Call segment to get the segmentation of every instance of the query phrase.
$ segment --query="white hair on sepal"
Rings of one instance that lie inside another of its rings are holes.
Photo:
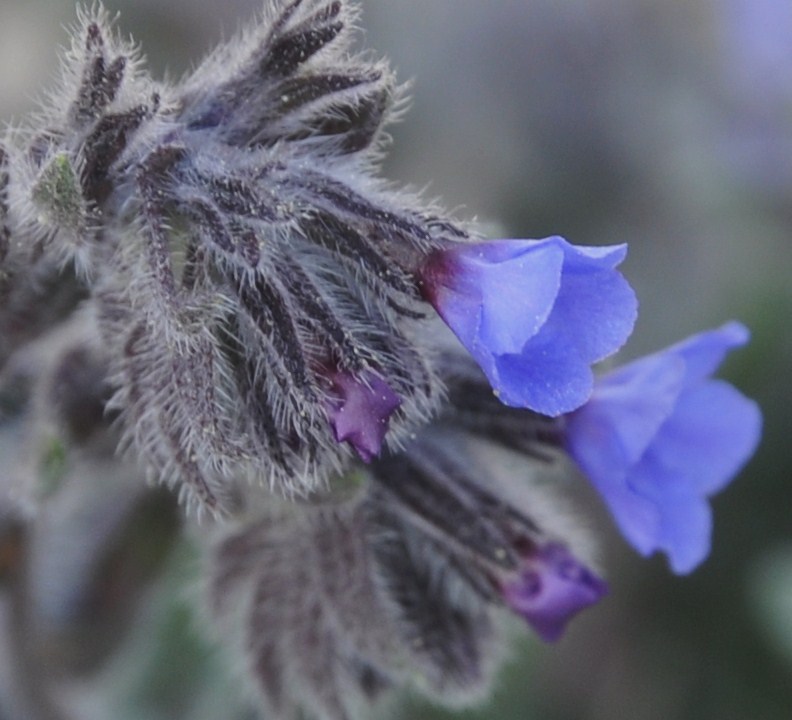
[[[8,127],[0,145],[2,161],[3,188],[0,196],[2,203],[0,207],[0,229],[3,233],[5,241],[4,251],[1,265],[7,275],[34,263],[36,255],[41,255],[40,244],[45,241],[46,234],[39,229],[37,222],[37,212],[30,198],[29,190],[35,180],[35,175],[20,146],[23,132],[19,127]]]
[[[182,100],[186,122],[200,134],[215,134],[233,145],[266,146],[285,139],[289,142],[291,155],[303,154],[316,160],[320,156],[355,156],[351,161],[361,166],[369,164],[379,152],[382,125],[386,122],[398,92],[392,74],[384,62],[375,62],[363,55],[350,53],[349,48],[357,9],[348,2],[324,1],[275,3],[265,8],[260,29],[245,32],[222,46],[183,81]]]
[[[495,444],[489,440],[469,435],[470,448],[482,467],[487,469],[487,482],[497,488],[497,493],[508,499],[515,507],[522,508],[550,539],[566,545],[583,563],[596,569],[600,565],[600,547],[591,522],[586,515],[577,510],[574,503],[564,488],[570,469],[562,451],[556,448],[542,449],[548,453],[547,461],[532,461],[524,455]]]
[[[36,159],[19,150],[19,139],[27,135],[27,131],[17,129],[9,133],[7,147],[9,183],[7,189],[8,211],[6,221],[10,240],[11,258],[16,257],[21,265],[34,263],[38,257],[47,256],[59,272],[72,262],[82,282],[87,282],[93,267],[93,237],[100,224],[93,209],[83,196],[80,183],[81,167],[80,157],[76,158],[52,145],[44,147],[45,154]]]
[[[118,110],[149,102],[153,93],[162,92],[163,86],[153,80],[144,68],[145,58],[139,45],[132,38],[123,38],[117,27],[119,14],[111,15],[100,2],[94,2],[89,6],[77,6],[77,23],[71,28],[72,44],[62,62],[63,81],[62,87],[71,91],[71,97],[61,97],[64,102],[60,107],[73,113],[80,88],[90,69],[90,64],[100,55],[104,58],[105,70],[110,71],[115,61],[121,68],[120,79],[113,99],[108,106],[109,111]],[[57,106],[53,104],[51,109],[55,110]]]
[[[115,392],[110,406],[120,414],[125,446],[134,450],[153,475],[174,488],[192,508],[196,499],[218,513],[224,493],[247,479],[296,498],[326,487],[357,455],[401,449],[442,404],[445,390],[437,369],[430,310],[418,286],[417,268],[444,242],[467,238],[465,229],[443,219],[439,209],[374,177],[374,162],[398,90],[387,64],[353,52],[349,43],[358,7],[340,0],[297,0],[268,4],[260,27],[221,50],[178,85],[157,84],[145,76],[135,47],[121,39],[99,5],[82,12],[65,66],[60,110],[38,117],[42,124],[19,139],[22,147],[10,165],[22,164],[10,184],[11,215],[25,237],[62,267],[73,261],[83,283],[96,299]],[[359,441],[338,441],[334,425],[351,392],[364,404],[346,437],[362,437],[372,419],[382,423],[382,433]]]
[[[208,615],[238,660],[244,659],[262,705],[278,717],[296,717],[300,708],[318,718],[355,720],[370,716],[372,703],[391,686],[411,688],[448,707],[469,707],[485,699],[510,648],[503,635],[511,629],[495,610],[501,603],[497,582],[490,584],[500,571],[510,572],[493,553],[493,543],[504,529],[508,538],[519,527],[535,536],[535,541],[581,544],[542,487],[514,488],[520,482],[502,449],[489,457],[473,439],[442,428],[433,430],[400,454],[383,458],[368,469],[357,468],[331,484],[326,492],[296,503],[273,497],[265,504],[244,503],[248,512],[217,530],[208,557],[209,578],[205,590]],[[525,478],[527,461],[523,456],[518,469]],[[478,534],[487,547],[476,545]]]
[[[343,26],[339,35],[330,46],[335,55],[341,54],[340,40],[349,33],[359,14],[358,9],[346,1],[324,0],[276,0],[263,2],[262,7],[255,18],[227,40],[221,43],[200,62],[197,67],[189,71],[181,81],[185,98],[192,99],[201,95],[201,88],[221,86],[230,79],[253,72],[252,67],[271,50],[273,41],[287,33],[310,16],[310,10],[322,6],[339,6],[336,17]],[[267,82],[266,76],[260,78],[262,82]],[[330,49],[326,46],[323,50],[326,54]]]
[[[390,682],[392,673],[403,676],[407,659],[401,652],[372,571],[372,560],[366,548],[365,520],[359,491],[313,503],[286,503],[276,499],[268,506],[240,521],[217,528],[206,556],[205,612],[215,630],[233,650],[235,667],[244,661],[244,670],[260,703],[278,717],[294,717],[300,707],[316,718],[367,718],[371,703]]]
[[[118,110],[150,101],[151,93],[162,90],[143,69],[144,60],[140,47],[130,39],[123,39],[116,27],[118,16],[112,17],[100,2],[94,2],[89,6],[77,5],[77,20],[69,29],[72,44],[60,54],[57,80],[46,90],[38,104],[38,110],[32,114],[26,130],[29,142],[33,142],[42,131],[53,134],[68,143],[70,151],[76,151],[90,127],[74,116],[81,92],[90,76],[93,63],[101,56],[105,71],[115,71],[118,81],[113,98],[106,107],[111,110]]]
[[[52,254],[56,264],[62,267],[73,260],[79,276],[87,283],[94,269],[93,252],[94,237],[102,223],[95,201],[85,193],[86,173],[90,173],[93,159],[85,152],[101,125],[101,117],[109,113],[122,113],[136,107],[152,103],[154,97],[162,94],[162,89],[141,71],[142,57],[138,49],[118,35],[108,14],[98,2],[89,7],[78,7],[78,19],[72,30],[72,45],[61,56],[58,80],[39,102],[39,107],[26,122],[8,134],[8,145],[26,149],[13,153],[9,194],[10,212],[17,227],[16,234],[37,245],[40,251]]]

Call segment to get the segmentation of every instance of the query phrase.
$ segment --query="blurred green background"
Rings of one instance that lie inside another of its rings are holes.
[[[402,81],[412,80],[410,112],[391,131],[394,141],[384,168],[388,178],[423,187],[462,217],[477,217],[505,237],[541,237],[558,233],[579,244],[630,243],[630,255],[624,268],[641,300],[640,322],[623,358],[641,354],[735,317],[753,328],[753,342],[730,360],[723,374],[761,404],[765,415],[764,442],[748,468],[714,503],[716,518],[712,556],[692,577],[676,578],[659,558],[644,562],[629,552],[598,508],[587,521],[603,538],[602,557],[613,592],[601,606],[582,615],[559,644],[545,647],[525,634],[488,705],[475,712],[444,714],[415,700],[393,710],[396,717],[573,720],[788,720],[792,713],[792,331],[792,2],[777,0],[362,0],[362,44],[390,58]],[[129,614],[128,651],[84,686],[77,704],[87,718],[110,701],[115,717],[243,718],[232,710],[237,695],[223,659],[195,636],[188,597],[194,582],[190,548],[180,543],[158,571],[164,579],[145,595],[144,609]],[[112,0],[106,7],[121,14],[119,27],[140,41],[155,76],[179,77],[221,38],[228,37],[259,8],[258,0]],[[64,25],[74,21],[74,4],[65,0],[2,0],[0,7],[0,117],[19,120],[54,74],[58,47],[67,41]],[[0,684],[0,712],[14,718],[13,685]],[[0,657],[0,675],[13,676],[14,657]],[[154,523],[166,521],[148,508]]]

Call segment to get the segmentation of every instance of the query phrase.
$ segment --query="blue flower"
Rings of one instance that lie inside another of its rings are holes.
[[[709,377],[733,348],[744,345],[749,337],[747,329],[738,323],[729,323],[718,329],[700,333],[658,353],[639,359],[600,378],[589,402],[566,418],[566,444],[572,457],[602,495],[623,535],[643,556],[659,550],[667,554],[674,573],[690,573],[709,554],[712,519],[708,498],[725,487],[753,453],[760,438],[761,416],[758,406],[729,384]]]
[[[638,306],[633,291],[615,267],[626,257],[626,246],[575,247],[559,236],[540,240],[504,240],[451,247],[433,254],[422,274],[424,295],[481,367],[504,405],[529,408],[545,415],[556,416],[579,407],[588,399],[594,383],[590,365],[614,353],[631,334]]]
[[[329,419],[337,442],[348,442],[364,462],[369,462],[380,453],[385,436],[388,430],[390,417],[401,405],[401,400],[384,380],[372,372],[366,372],[360,380],[347,373],[338,371],[332,378],[334,396],[327,404]]]
[[[555,641],[562,635],[568,622],[581,611],[599,601],[607,592],[607,585],[589,569],[582,564],[563,546],[556,542],[535,548],[523,559],[523,563],[516,577],[503,586],[503,598],[512,611],[522,616],[544,641]]]

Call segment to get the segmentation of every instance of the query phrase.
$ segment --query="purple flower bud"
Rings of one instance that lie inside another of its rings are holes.
[[[517,578],[503,586],[504,600],[512,610],[523,617],[541,638],[548,642],[556,641],[563,633],[567,624],[577,613],[599,601],[607,592],[607,585],[590,570],[582,564],[562,544],[550,543],[537,548],[525,557]]]
[[[348,442],[355,450],[363,461],[368,463],[380,453],[384,438],[388,430],[390,417],[401,404],[401,400],[384,380],[372,372],[366,372],[362,378],[356,378],[345,372],[338,372],[332,377],[334,399],[328,402],[328,411],[335,438],[339,442]]]
[[[594,378],[589,366],[615,352],[630,335],[636,318],[637,300],[626,280],[614,269],[626,256],[626,246],[575,247],[559,236],[540,240],[502,240],[470,245],[457,245],[433,254],[423,272],[424,294],[482,368],[503,404],[527,408],[553,417],[583,405],[591,392]]]
[[[729,323],[718,329],[700,333],[662,351],[633,362],[599,379],[588,403],[567,417],[567,449],[600,493],[625,537],[644,556],[660,549],[668,555],[673,572],[688,573],[706,558],[710,548],[711,512],[707,498],[722,489],[752,455],[760,438],[761,416],[758,406],[725,382],[709,378],[730,350],[748,341],[748,330],[739,323]]]

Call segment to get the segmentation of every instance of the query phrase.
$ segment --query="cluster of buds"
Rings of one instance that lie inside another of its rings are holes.
[[[485,693],[499,656],[495,617],[500,607],[518,613],[544,641],[558,639],[571,617],[602,599],[607,586],[591,568],[585,541],[531,482],[534,473],[569,458],[599,491],[625,537],[640,553],[666,552],[675,572],[689,572],[708,555],[711,519],[708,499],[738,472],[758,443],[761,420],[756,405],[711,375],[729,350],[747,342],[747,331],[735,322],[601,376],[591,369],[626,343],[638,314],[636,296],[618,269],[627,247],[578,247],[561,238],[488,241],[410,193],[395,190],[376,176],[387,125],[402,97],[388,66],[350,51],[356,9],[345,0],[269,0],[256,27],[221,47],[179,84],[157,84],[145,72],[137,49],[117,36],[101,10],[83,14],[59,86],[33,124],[9,134],[0,147],[0,370],[6,376],[55,332],[62,352],[29,377],[50,388],[50,421],[71,426],[90,409],[90,432],[101,426],[153,478],[174,488],[190,513],[212,518],[208,604],[218,623],[240,627],[241,647],[272,717],[292,717],[298,707],[327,720],[354,718],[389,686],[415,682],[433,696],[456,704]],[[63,341],[63,326],[80,327]]]

